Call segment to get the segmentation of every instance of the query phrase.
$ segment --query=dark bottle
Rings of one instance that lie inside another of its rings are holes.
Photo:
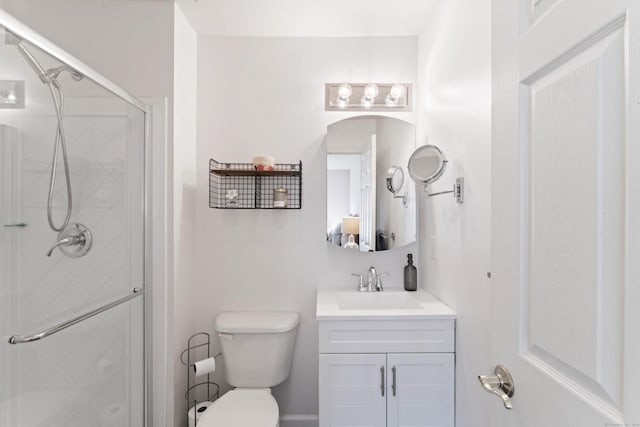
[[[417,291],[417,268],[413,264],[413,256],[410,252],[407,256],[408,260],[408,264],[404,268],[404,289],[407,291]]]

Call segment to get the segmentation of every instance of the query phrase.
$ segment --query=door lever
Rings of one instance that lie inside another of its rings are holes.
[[[514,395],[514,383],[510,373],[503,365],[497,365],[494,370],[494,375],[479,375],[478,379],[480,383],[487,392],[494,394],[501,398],[504,404],[505,409],[512,409],[511,397]]]

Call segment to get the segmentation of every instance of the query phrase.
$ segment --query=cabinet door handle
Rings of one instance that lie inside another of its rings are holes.
[[[394,398],[396,395],[396,366],[393,366],[392,369],[392,391]]]
[[[384,366],[381,366],[380,370],[381,376],[381,394],[383,398],[385,395],[385,370]]]

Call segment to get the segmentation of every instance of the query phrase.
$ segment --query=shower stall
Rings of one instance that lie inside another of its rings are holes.
[[[66,427],[79,426],[141,427],[146,424],[145,311],[146,260],[145,255],[145,148],[147,117],[146,106],[0,10],[0,336],[0,427]]]

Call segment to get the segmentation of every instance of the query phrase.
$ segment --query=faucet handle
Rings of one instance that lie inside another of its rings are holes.
[[[376,292],[380,292],[384,290],[383,287],[381,278],[386,276],[390,276],[390,273],[386,272],[387,273],[378,274],[376,278],[376,282],[375,289]]]
[[[367,291],[367,287],[364,281],[363,275],[354,273],[353,273],[350,275],[359,277],[359,280],[358,291],[363,292],[363,291]]]
[[[362,292],[367,290],[367,287],[364,281],[364,279],[363,275],[354,273],[350,274],[353,276],[359,277],[359,280],[358,291]]]

